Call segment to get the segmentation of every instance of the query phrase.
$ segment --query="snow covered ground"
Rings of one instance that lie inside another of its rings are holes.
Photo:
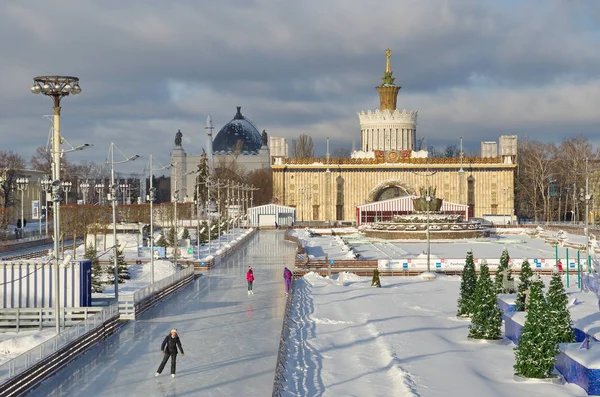
[[[297,281],[293,304],[298,325],[291,343],[287,396],[545,396],[585,396],[585,392],[577,386],[540,383],[520,383],[513,380],[514,345],[507,340],[502,344],[475,343],[467,340],[469,322],[455,318],[460,278],[442,276],[434,281],[423,281],[416,277],[382,277],[383,288],[370,288],[370,279],[344,273],[330,279],[311,274]],[[225,390],[240,392],[243,383],[252,391],[255,383],[273,380],[277,344],[262,347],[263,336],[281,330],[272,320],[281,318],[281,267],[291,264],[292,257],[283,261],[282,248],[266,237],[272,233],[282,238],[282,231],[264,231],[252,240],[252,249],[227,260],[200,285],[209,289],[187,302],[187,292],[152,310],[148,318],[109,342],[112,347],[70,368],[54,382],[57,388],[53,395],[72,395],[90,382],[104,390],[103,395],[138,392],[148,395],[194,395],[200,386],[205,396],[224,396]],[[154,343],[174,321],[186,325],[185,340],[198,344],[197,358],[187,354],[182,361],[182,378],[176,378],[175,384],[156,383],[146,374],[154,368]],[[432,252],[464,258],[469,247],[480,257],[498,257],[506,245],[512,258],[542,250],[554,256],[554,250],[541,240],[524,235],[500,235],[497,240],[432,243]],[[570,295],[581,303],[571,308],[574,324],[586,330],[600,329],[600,318],[595,294],[579,292],[571,277]],[[242,288],[245,263],[253,263],[259,277],[258,283],[269,281],[268,297],[258,290],[254,302],[245,302],[246,296],[233,291]],[[310,248],[328,250],[333,255],[342,254],[339,248],[330,246],[330,237],[310,237],[300,230],[297,236],[311,243]],[[420,254],[425,244],[421,242],[392,242],[389,248]],[[363,240],[363,253],[374,256],[390,243],[379,244]],[[148,267],[132,268],[132,286],[148,276]],[[21,334],[18,343],[25,347],[38,342],[32,339],[45,337],[42,333],[34,336]],[[262,351],[249,356],[244,346],[251,348],[260,343]],[[255,322],[257,313],[269,315],[267,322]],[[272,361],[246,366],[259,356]],[[113,349],[127,348],[128,354],[116,354]],[[267,394],[247,392],[234,395],[259,396]],[[248,369],[257,370],[256,374],[248,377]],[[252,334],[249,334],[248,321],[252,321]],[[142,374],[129,368],[143,368]],[[70,392],[58,392],[67,386]],[[126,284],[119,289],[125,294]],[[573,241],[582,236],[570,236]],[[0,356],[4,345],[0,341]],[[192,331],[204,332],[197,336]],[[14,340],[10,349],[16,349]]]
[[[424,281],[417,277],[382,277],[382,288],[371,287],[369,278],[344,273],[328,278],[311,273],[296,281],[294,301],[296,327],[292,339],[286,396],[397,396],[410,397],[459,396],[538,396],[542,397],[583,396],[587,395],[583,389],[573,384],[559,385],[538,382],[530,383],[515,382],[513,378],[514,346],[508,339],[500,344],[467,341],[469,321],[456,319],[456,313],[460,276],[440,276],[436,281]],[[575,325],[585,328],[600,324],[600,316],[595,295],[578,292],[575,286],[569,290],[570,298],[577,297],[581,303],[571,310]],[[550,278],[543,278],[547,286]]]

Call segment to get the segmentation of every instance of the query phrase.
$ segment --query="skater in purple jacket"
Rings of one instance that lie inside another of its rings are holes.
[[[292,277],[292,273],[286,266],[283,273],[283,274],[285,285],[285,290],[286,296],[289,292],[290,287],[291,285]]]

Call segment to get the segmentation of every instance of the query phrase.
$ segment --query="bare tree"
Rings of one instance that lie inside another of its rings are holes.
[[[449,158],[461,157],[460,156],[460,149],[455,145],[447,145],[444,151],[444,157]]]
[[[259,189],[254,191],[253,200],[253,205],[256,206],[270,203],[273,199],[273,180],[271,167],[267,168],[263,168],[250,172],[247,177],[245,183]]]
[[[298,138],[298,140],[292,140],[292,158],[310,158],[314,157],[314,146],[313,141],[311,137],[302,133]]]
[[[22,156],[11,151],[0,151],[0,172],[4,176],[3,181],[0,185],[1,196],[3,199],[3,206],[8,207],[14,205],[17,201],[15,192],[16,180],[19,175],[19,172],[25,168],[25,162]]]

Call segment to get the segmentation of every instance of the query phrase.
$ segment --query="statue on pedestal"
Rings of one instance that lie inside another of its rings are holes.
[[[175,136],[175,145],[177,146],[181,146],[182,144],[182,135],[183,135],[179,129]]]

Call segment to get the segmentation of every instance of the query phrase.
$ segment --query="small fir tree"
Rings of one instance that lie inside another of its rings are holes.
[[[168,245],[167,239],[166,239],[163,231],[161,230],[159,239],[158,240],[156,243],[156,246],[163,247],[167,247]]]
[[[561,276],[558,272],[554,272],[546,295],[547,299],[549,314],[549,328],[548,332],[549,336],[553,337],[556,344],[561,343],[571,343],[575,342],[575,336],[572,327],[570,313],[567,307],[568,298],[563,284]]]
[[[502,333],[501,329],[502,325],[502,312],[497,306],[497,296],[494,284],[490,276],[487,262],[483,260],[480,267],[480,275],[476,285],[472,308],[472,321],[469,330],[469,337],[476,339],[491,339],[493,340],[501,338]]]
[[[190,234],[188,229],[186,228],[184,228],[182,234],[182,239],[187,240],[185,239],[190,239]]]
[[[101,279],[102,269],[100,265],[99,261],[97,257],[97,251],[95,247],[90,244],[85,248],[84,258],[90,260],[92,263],[92,292],[96,293],[100,293],[104,291],[104,287]]]
[[[530,378],[545,378],[550,377],[555,364],[556,356],[559,352],[555,340],[550,334],[548,324],[550,320],[549,309],[542,291],[543,283],[539,281],[531,282],[530,290],[530,294],[525,322],[518,344],[515,350],[516,361],[513,367],[517,375]]]
[[[472,314],[472,304],[477,280],[472,250],[468,249],[465,264],[463,269],[458,304],[457,316],[468,317]]]
[[[130,277],[128,266],[124,258],[123,251],[117,248],[117,257],[118,279],[118,283],[123,283],[131,278]],[[114,265],[109,267],[109,278],[112,283],[114,283]],[[114,263],[114,256],[111,256],[111,263]]]
[[[199,236],[199,242],[202,243],[207,243],[208,241],[208,223],[205,221],[203,221],[200,226],[200,230],[201,232]]]
[[[168,230],[168,232],[166,238],[168,246],[173,247],[177,246],[176,245],[177,239],[175,235],[175,231],[174,227],[173,227]]]
[[[504,274],[508,275],[507,273],[509,269],[509,260],[510,258],[506,247],[501,254],[500,263],[497,269],[494,282],[496,291],[499,294],[503,293],[507,293],[504,287]]]
[[[380,277],[379,270],[374,268],[372,280],[372,285],[370,286],[377,287],[381,287]]]
[[[530,265],[527,258],[524,258],[521,267],[519,278],[520,283],[518,287],[516,300],[515,305],[517,311],[524,311],[526,308],[525,300],[527,291],[531,285],[531,279],[533,275]]]

